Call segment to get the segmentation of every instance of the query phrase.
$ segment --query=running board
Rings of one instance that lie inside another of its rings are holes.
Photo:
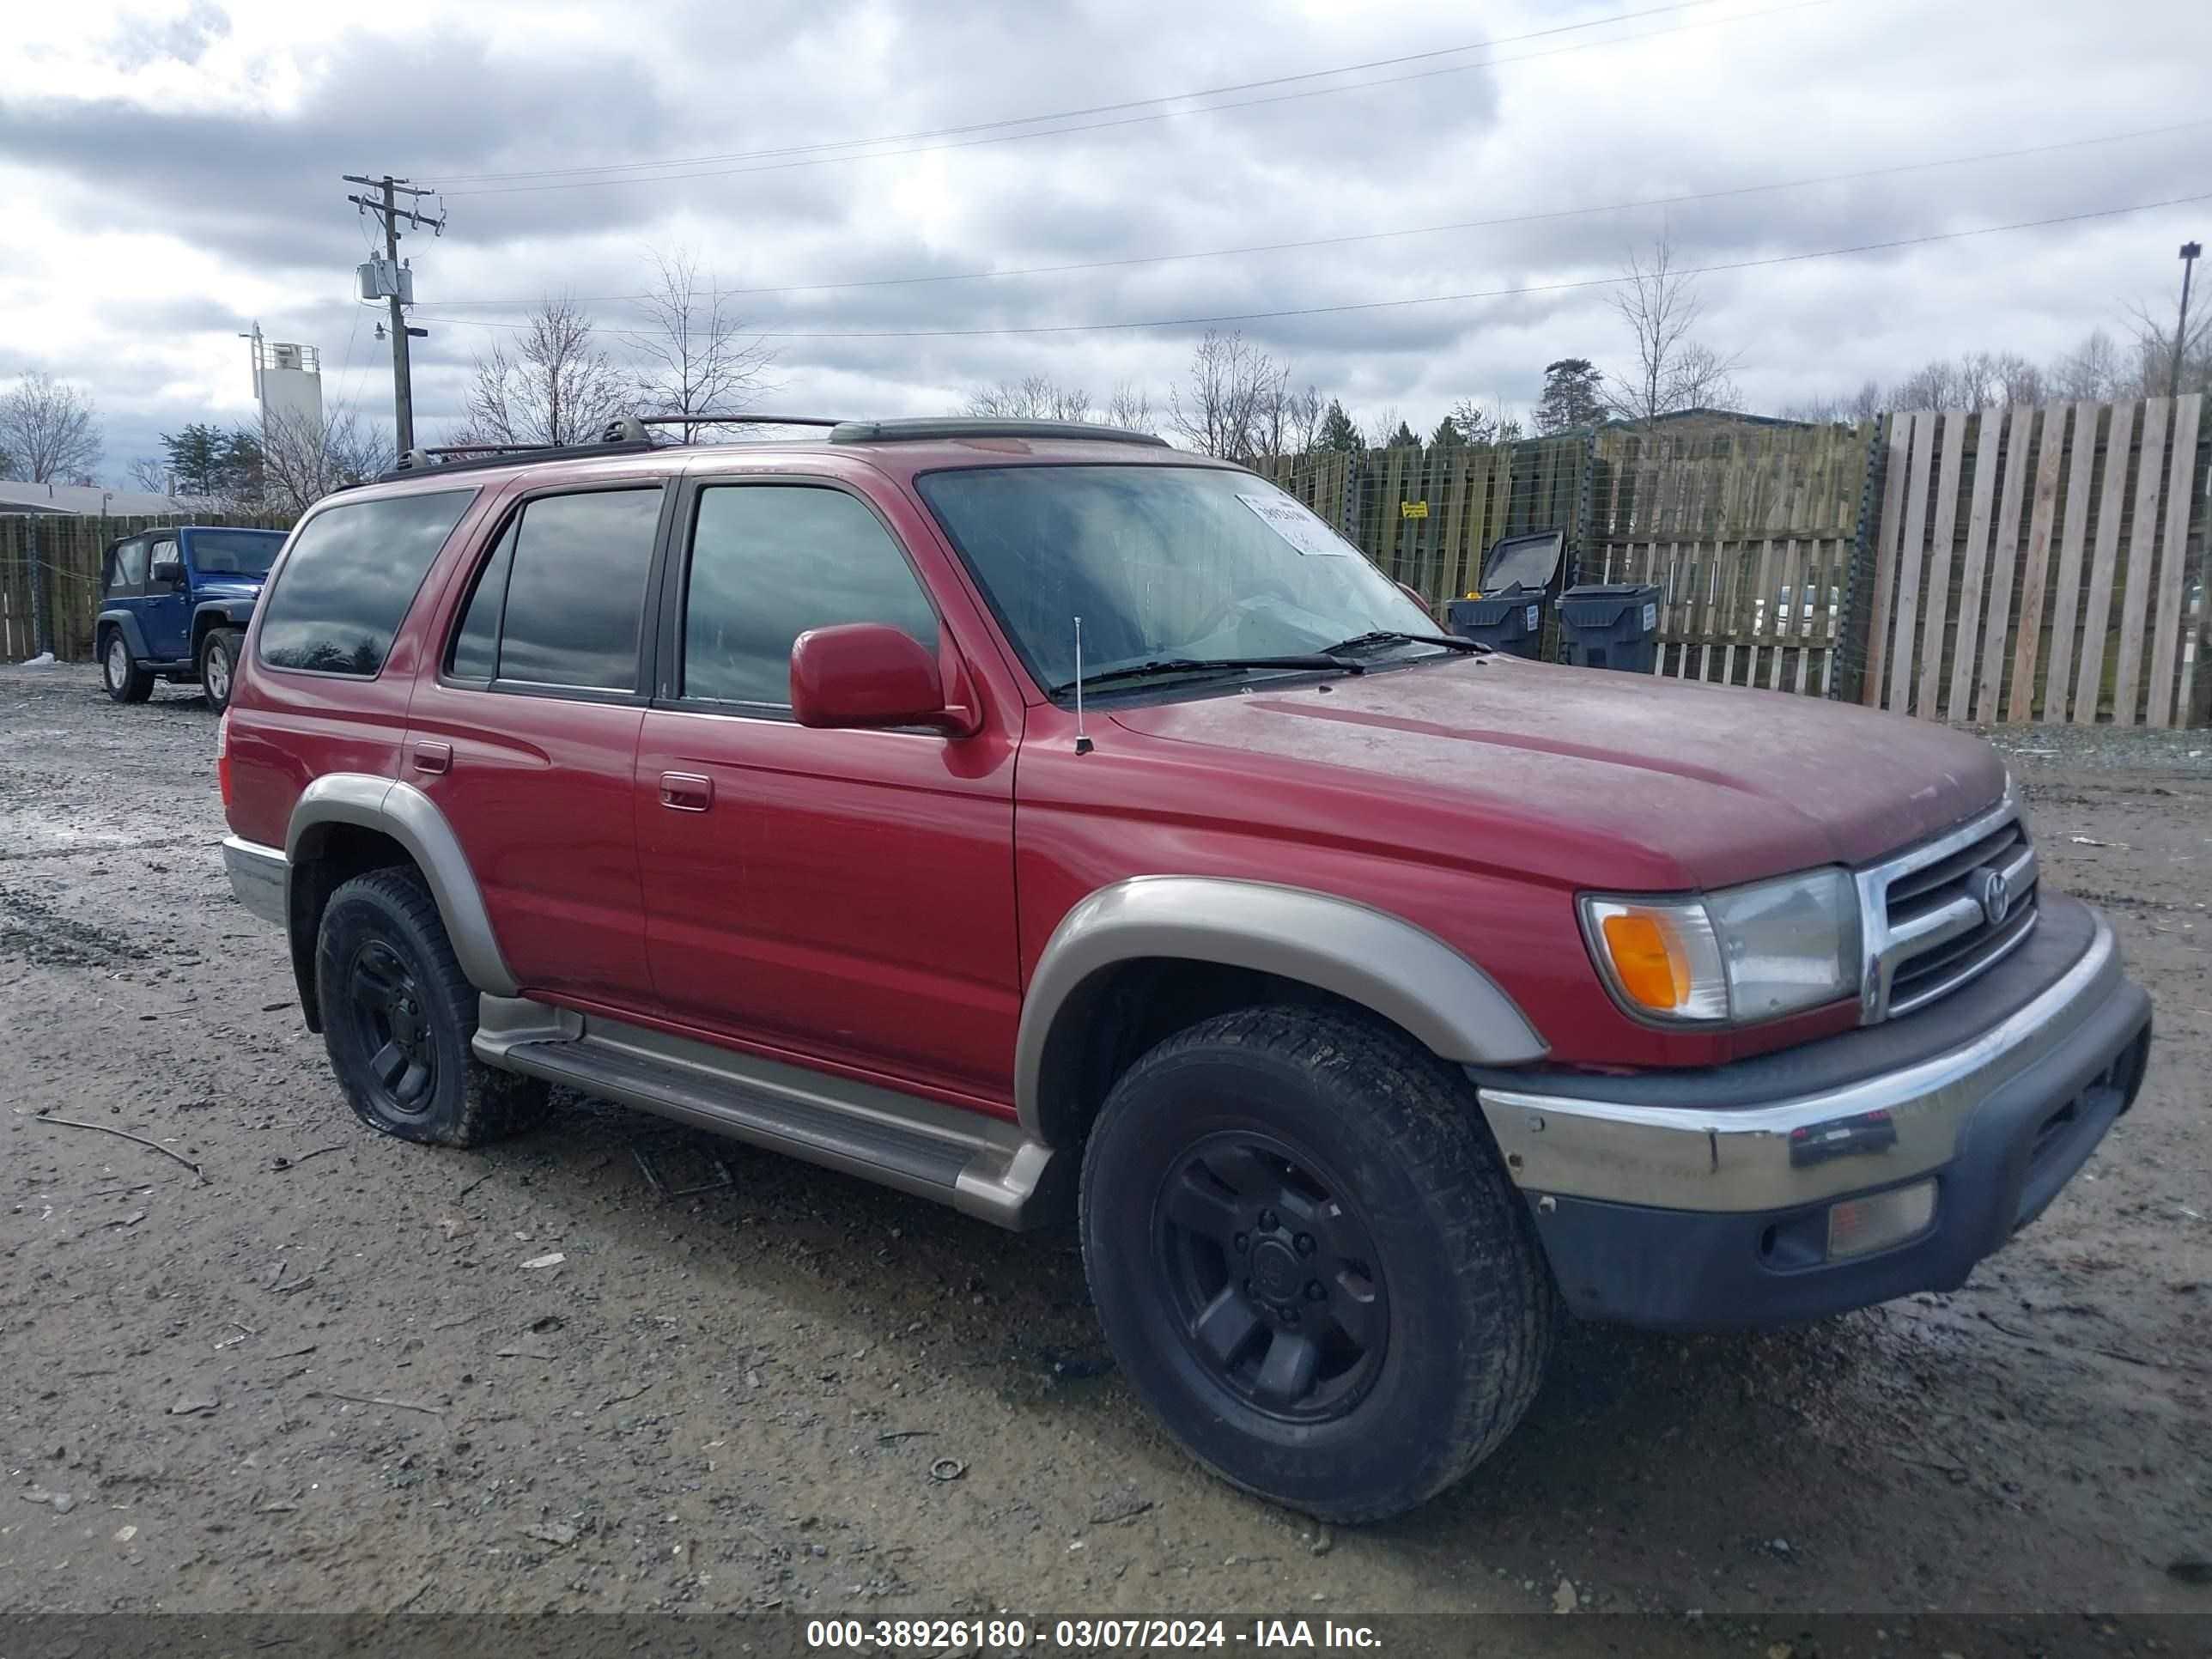
[[[1041,1224],[1051,1206],[1047,1173],[1058,1173],[1050,1149],[1025,1137],[1018,1124],[861,1083],[523,999],[483,996],[473,1050],[485,1064],[535,1077],[952,1206],[968,1215],[1015,1231]]]

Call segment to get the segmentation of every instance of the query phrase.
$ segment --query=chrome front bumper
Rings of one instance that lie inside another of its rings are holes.
[[[1555,1077],[1546,1092],[1481,1085],[1479,1100],[1514,1181],[1529,1194],[1710,1213],[1777,1211],[1908,1180],[1952,1164],[1969,1121],[1984,1101],[2030,1085],[2031,1073],[2079,1066],[2075,1048],[2107,1040],[2091,1023],[2109,1024],[2115,997],[2142,998],[2125,981],[2111,925],[2098,915],[2084,955],[2039,995],[1964,1045],[1900,1068],[1818,1093],[1752,1105],[1709,1109],[1636,1104],[1603,1098],[1604,1078],[1573,1079],[1590,1093],[1565,1092]]]
[[[288,891],[289,862],[283,851],[226,835],[221,847],[234,896],[250,913],[264,921],[283,927],[288,922]]]

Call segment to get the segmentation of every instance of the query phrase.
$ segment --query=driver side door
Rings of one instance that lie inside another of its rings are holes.
[[[186,657],[189,644],[191,599],[177,537],[170,535],[158,537],[152,542],[144,599],[138,609],[149,655],[156,659],[176,660]]]

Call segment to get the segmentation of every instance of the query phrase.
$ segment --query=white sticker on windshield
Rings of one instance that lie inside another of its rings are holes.
[[[1302,555],[1338,556],[1352,554],[1357,550],[1309,509],[1287,495],[1239,492],[1238,499]]]

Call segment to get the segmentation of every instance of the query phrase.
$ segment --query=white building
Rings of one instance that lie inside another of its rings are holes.
[[[253,388],[260,409],[264,442],[273,422],[310,431],[320,428],[323,415],[319,352],[314,346],[264,341],[258,323],[250,336]]]

